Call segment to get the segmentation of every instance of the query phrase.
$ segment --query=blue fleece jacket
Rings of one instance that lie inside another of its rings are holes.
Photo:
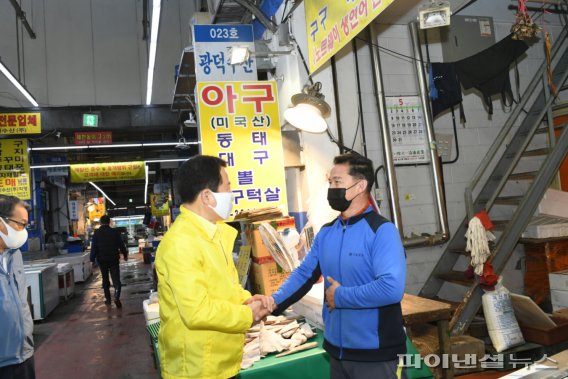
[[[406,350],[401,307],[400,303],[404,293],[406,269],[405,264],[405,254],[398,231],[394,225],[369,207],[364,212],[345,221],[340,217],[328,224],[324,225],[316,237],[310,251],[301,264],[273,296],[280,312],[303,297],[323,274],[326,290],[330,285],[326,278],[330,276],[342,285],[336,289],[334,297],[335,309],[329,313],[326,303],[322,309],[325,328],[324,335],[325,339],[324,348],[333,358],[357,361],[385,361],[398,359],[398,354],[405,354]]]

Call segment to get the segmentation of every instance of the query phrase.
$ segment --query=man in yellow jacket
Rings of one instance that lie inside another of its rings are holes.
[[[238,282],[238,275],[232,259],[232,252],[237,230],[220,221],[228,218],[232,209],[233,197],[225,168],[226,162],[216,157],[208,156],[197,156],[187,161],[179,168],[177,178],[177,189],[182,202],[181,213],[160,243],[156,257],[161,325],[158,341],[161,365],[161,374],[164,379],[192,378],[211,379],[225,379],[233,377],[238,373],[242,357],[246,330],[254,323],[266,316],[271,310],[266,308],[267,300],[260,296],[251,297],[250,293],[242,288]]]

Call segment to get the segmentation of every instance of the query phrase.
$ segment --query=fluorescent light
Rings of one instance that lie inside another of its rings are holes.
[[[188,160],[188,158],[183,158],[179,159],[166,159],[150,160],[146,160],[145,163],[154,163],[171,162],[180,162]]]
[[[152,17],[150,43],[149,59],[148,63],[147,86],[146,101],[146,105],[151,105],[152,91],[154,70],[156,54],[157,43],[159,27],[160,20],[161,4],[161,0],[153,0]]]
[[[30,169],[36,169],[53,168],[68,167],[71,165],[69,164],[51,164],[49,165],[40,165],[30,166]]]
[[[148,167],[149,166],[145,165],[145,179],[144,196],[144,204],[148,203],[147,202],[147,195],[149,180],[149,172]]]
[[[89,147],[87,146],[49,146],[47,147],[29,147],[28,150],[31,151],[40,151],[59,150],[71,150],[82,149],[86,149]]]
[[[175,146],[179,144],[179,140],[178,142],[165,142],[141,143],[123,144],[101,145],[92,145],[70,146],[56,146],[34,147],[29,147],[28,150],[31,151],[40,151],[63,150],[71,150],[90,149],[113,148],[124,148],[141,147],[164,146]],[[185,144],[190,145],[197,145],[201,143],[200,141],[186,141]]]
[[[116,206],[116,203],[110,199],[107,195],[102,189],[92,182],[89,182],[89,184],[90,184],[98,190],[107,200],[115,206]]]
[[[2,62],[0,60],[0,70],[15,87],[26,97],[28,101],[34,105],[36,107],[40,106],[39,105],[33,97],[22,85],[14,76]]]
[[[153,163],[174,162],[182,162],[187,160],[190,158],[180,158],[178,159],[165,159],[145,160],[144,162],[145,164],[149,163]],[[54,168],[61,167],[70,167],[70,164],[53,164],[49,165],[40,165],[30,166],[30,169]],[[114,162],[117,163],[121,163],[119,162]]]
[[[142,143],[137,143],[135,144],[122,144],[102,145],[89,145],[88,147],[89,149],[106,148],[113,148],[132,147],[142,147]]]

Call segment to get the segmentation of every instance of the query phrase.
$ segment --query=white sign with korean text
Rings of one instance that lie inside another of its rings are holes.
[[[193,31],[196,78],[198,82],[205,81],[244,81],[257,80],[257,71],[255,59],[253,55],[249,56],[248,60],[241,64],[233,65],[228,64],[230,60],[229,51],[231,47],[247,47],[251,53],[255,51],[254,38],[252,25],[193,25]]]

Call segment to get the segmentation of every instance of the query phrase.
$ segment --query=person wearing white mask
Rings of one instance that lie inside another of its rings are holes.
[[[19,249],[27,240],[28,236],[26,228],[28,224],[28,212],[25,203],[15,196],[0,195],[0,253],[1,257],[0,274],[0,320],[2,324],[0,328],[0,379],[35,379],[35,369],[34,365],[33,322],[27,300],[27,287],[25,279],[22,256]]]
[[[224,160],[211,156],[197,156],[183,163],[178,170],[176,177],[178,194],[182,203],[179,215],[160,243],[156,255],[155,267],[157,271],[161,326],[158,340],[161,374],[164,379],[195,378],[215,378],[224,379],[236,376],[240,368],[246,331],[254,323],[259,321],[272,311],[267,298],[259,295],[253,296],[239,285],[237,271],[233,262],[232,253],[237,231],[222,221],[229,217],[232,209],[233,198]]]

